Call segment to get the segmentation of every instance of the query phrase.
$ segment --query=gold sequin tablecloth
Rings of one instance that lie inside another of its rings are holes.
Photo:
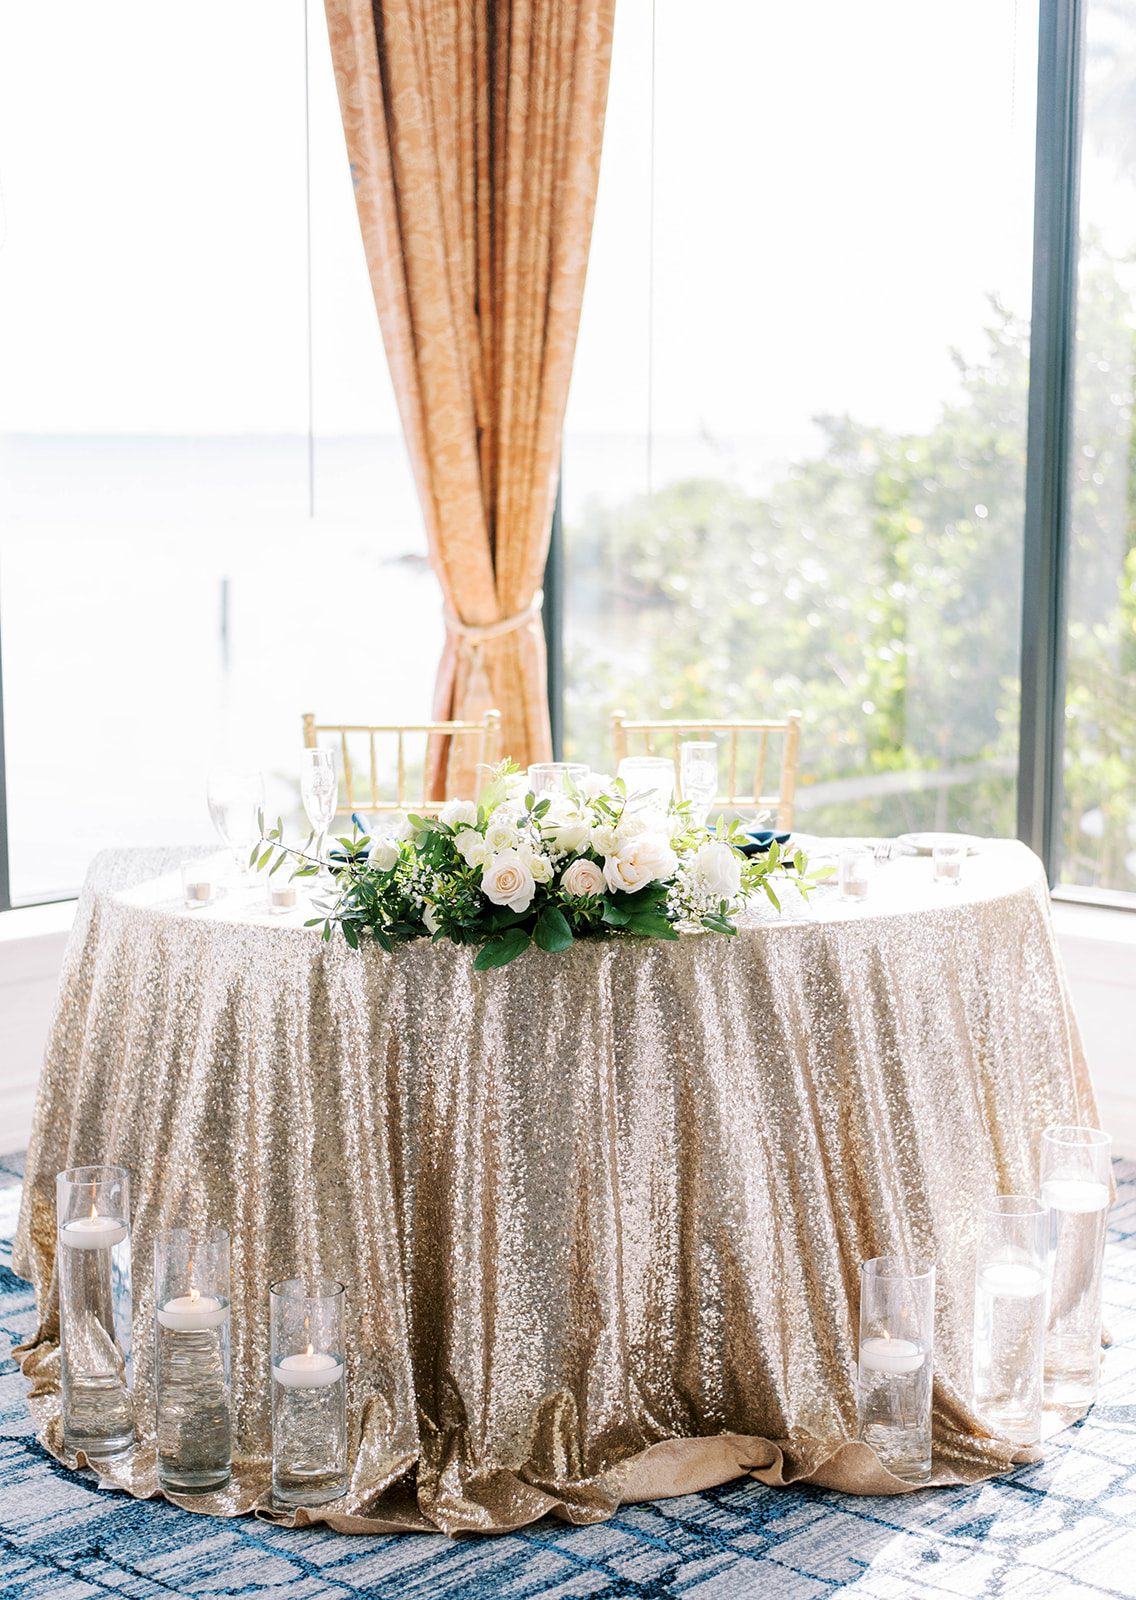
[[[156,1229],[185,1220],[226,1224],[233,1236],[234,1403],[239,1461],[228,1490],[179,1502],[216,1514],[270,1510],[266,1292],[270,1280],[319,1269],[347,1282],[352,1481],[346,1499],[294,1518],[348,1530],[506,1530],[550,1512],[580,1522],[608,1517],[621,1501],[691,1491],[750,1471],[770,1484],[801,1479],[866,1493],[903,1491],[855,1436],[854,1349],[860,1259],[906,1249],[938,1260],[934,1408],[935,1482],[974,1480],[1018,1460],[1008,1442],[987,1437],[968,1408],[975,1217],[988,1194],[1035,1187],[1038,1135],[1047,1122],[1097,1120],[1054,941],[1041,865],[1023,846],[1000,842],[970,860],[962,890],[935,889],[927,859],[899,859],[880,870],[868,906],[849,910],[829,891],[737,936],[579,944],[563,955],[530,951],[504,970],[474,973],[470,951],[421,941],[390,955],[359,951],[263,910],[263,886],[190,912],[182,907],[174,852],[110,851],[95,861],[78,909],[41,1085],[14,1265],[35,1282],[41,1325],[22,1355],[40,1435],[61,1460],[54,1254],[54,1174],[69,1165],[113,1161],[131,1170],[133,1201],[135,1397],[142,1444],[100,1474],[137,1495],[154,1495],[151,1254]]]

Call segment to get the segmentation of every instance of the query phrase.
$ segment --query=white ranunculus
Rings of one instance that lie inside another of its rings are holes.
[[[437,914],[433,906],[428,904],[424,906],[422,914],[423,923],[429,933],[433,934],[437,931],[439,924]]]
[[[605,859],[603,871],[608,888],[634,894],[653,881],[662,881],[672,876],[677,869],[677,857],[663,835],[647,833],[638,836],[621,848],[618,854],[610,855]]]
[[[560,887],[567,894],[578,896],[598,896],[603,892],[605,885],[604,873],[596,863],[587,858],[579,857],[570,864],[561,878]]]
[[[370,846],[368,853],[368,865],[373,869],[381,871],[388,871],[395,866],[399,856],[397,844],[393,838],[382,836],[374,839]]]
[[[482,891],[493,904],[504,905],[517,912],[525,912],[531,903],[535,892],[535,879],[529,862],[514,848],[495,854],[483,871]]]
[[[446,803],[440,814],[440,821],[450,827],[456,832],[461,829],[476,826],[478,814],[477,804],[469,800],[455,799]]]
[[[465,828],[454,839],[455,848],[469,867],[484,867],[492,855],[484,838],[474,829]]]
[[[689,870],[692,881],[716,900],[733,900],[740,890],[741,880],[741,862],[731,846],[722,840],[710,840],[699,847],[692,858]]]

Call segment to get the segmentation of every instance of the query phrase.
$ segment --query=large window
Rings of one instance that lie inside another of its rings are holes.
[[[1061,877],[1066,884],[1110,892],[1136,892],[1136,364],[1136,0],[1091,0],[1086,15],[1084,127],[1081,180],[1080,231],[1081,246],[1076,339],[1067,594],[1067,676],[1064,733],[1064,802]]]
[[[429,659],[441,642],[440,611],[365,270],[321,7],[312,6],[307,42],[301,0],[202,1],[191,13],[131,0],[109,6],[5,6],[0,27],[0,584],[9,857],[13,901],[73,892],[98,846],[209,838],[203,780],[212,764],[264,768],[274,805],[293,797],[303,710],[330,720],[412,719],[429,713],[430,674],[394,670],[409,648]],[[344,621],[361,594],[381,603],[382,634]]]
[[[616,705],[645,715],[778,714],[797,707],[805,714],[798,824],[838,832],[937,826],[1012,834],[1015,814],[1038,15],[1030,0],[841,1],[718,0],[695,11],[686,0],[620,7],[600,195],[564,454],[567,744],[589,760],[607,749],[606,717]]]

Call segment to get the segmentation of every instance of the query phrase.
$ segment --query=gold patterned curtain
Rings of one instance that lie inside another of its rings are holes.
[[[614,0],[325,0],[333,60],[371,281],[446,611],[447,637],[436,681],[435,716],[472,718],[495,704],[503,715],[503,751],[523,765],[551,754],[540,593],[559,466],[559,448],[591,235],[610,63]],[[455,751],[436,751],[431,792],[472,793],[472,774]]]

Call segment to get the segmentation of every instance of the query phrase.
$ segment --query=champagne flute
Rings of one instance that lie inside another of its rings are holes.
[[[326,748],[316,747],[303,749],[301,768],[301,796],[309,824],[316,839],[316,856],[323,862],[327,834],[332,824],[338,805],[338,785],[333,750]]]
[[[717,794],[718,778],[718,754],[716,742],[684,741],[681,746],[680,759],[680,775],[682,798],[691,803],[693,820],[700,826],[704,825],[711,806]]]
[[[249,874],[249,855],[261,836],[258,813],[263,810],[265,793],[263,774],[259,772],[244,772],[218,771],[208,774],[206,796],[211,819],[219,836],[231,853],[237,883],[246,881]]]

